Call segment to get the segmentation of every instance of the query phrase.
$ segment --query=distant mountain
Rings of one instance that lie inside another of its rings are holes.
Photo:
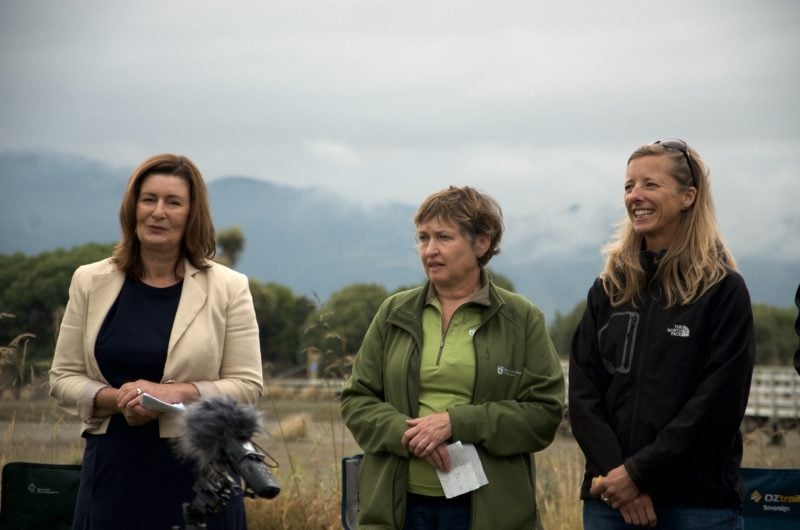
[[[293,188],[239,175],[210,181],[209,188],[214,223],[219,230],[238,224],[246,238],[246,245],[237,268],[252,277],[290,286],[295,293],[318,297],[323,301],[333,292],[353,283],[380,283],[390,290],[399,286],[417,283],[424,277],[414,248],[412,216],[417,205],[381,204],[367,209],[354,201],[321,190]],[[0,253],[34,254],[59,247],[67,248],[88,242],[112,242],[118,240],[118,208],[130,168],[117,168],[83,158],[45,153],[1,153],[0,166]],[[565,240],[557,252],[531,252],[541,240],[554,237],[557,227],[529,219],[506,219],[515,234],[503,244],[503,252],[491,261],[491,267],[511,279],[518,291],[531,299],[551,317],[556,310],[566,313],[582,300],[602,264],[598,244],[587,249]],[[752,257],[739,260],[754,301],[785,307],[791,305],[800,275],[799,266]],[[571,205],[569,215],[575,215],[580,208]]]
[[[113,242],[119,238],[118,210],[127,179],[125,170],[116,169],[98,162],[66,155],[24,153],[2,153],[0,157],[0,248],[1,253],[21,252],[31,254],[60,247],[67,248],[87,242]]]
[[[345,199],[314,190],[290,188],[244,177],[231,177],[211,181],[209,188],[216,227],[240,226],[246,236],[246,248],[238,266],[240,270],[266,281],[274,281],[291,286],[295,291],[306,294],[315,293],[324,299],[332,292],[352,283],[380,283],[391,289],[402,284],[418,282],[422,276],[413,249],[412,207],[398,204],[387,204],[375,209],[366,209]]]

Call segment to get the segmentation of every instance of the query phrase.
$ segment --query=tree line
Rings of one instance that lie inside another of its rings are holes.
[[[287,286],[251,278],[250,285],[259,327],[263,363],[269,373],[278,376],[289,373],[295,367],[305,367],[308,356],[313,355],[318,360],[321,376],[342,374],[337,369],[355,354],[374,314],[387,295],[413,286],[403,286],[390,292],[379,284],[355,284],[346,286],[323,301],[296,294]],[[18,379],[49,367],[61,318],[68,299],[68,288],[72,274],[78,266],[108,257],[115,245],[90,243],[67,250],[59,249],[32,256],[22,254],[0,255],[0,368],[7,374],[16,370]],[[794,330],[795,309],[753,304],[758,364],[788,366],[798,343]],[[572,334],[582,314],[585,302],[580,302],[567,314],[557,312],[547,328],[559,353],[566,358]],[[219,254],[216,260],[234,267],[244,245],[244,237],[237,227],[218,233]],[[511,281],[494,272],[492,277],[503,287],[514,290]]]

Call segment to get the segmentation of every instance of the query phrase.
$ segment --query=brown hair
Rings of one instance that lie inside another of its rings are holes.
[[[119,215],[121,230],[121,239],[113,252],[112,259],[123,273],[135,278],[141,278],[143,271],[140,243],[136,235],[136,207],[142,184],[150,176],[154,174],[180,177],[188,183],[190,194],[189,204],[190,208],[185,231],[181,246],[181,256],[189,260],[192,265],[200,269],[210,268],[209,262],[216,253],[215,231],[211,218],[207,190],[201,173],[191,160],[182,156],[171,154],[161,154],[150,157],[139,165],[132,173],[127,184],[121,203]]]
[[[659,263],[657,274],[666,298],[667,306],[691,303],[723,278],[729,270],[734,270],[736,266],[734,257],[722,240],[717,223],[711,194],[708,168],[697,152],[687,145],[685,155],[679,150],[658,144],[649,144],[639,148],[629,157],[628,164],[635,159],[648,156],[665,156],[671,159],[670,174],[683,190],[694,185],[697,191],[694,202],[683,214],[674,240]],[[615,306],[632,301],[645,286],[645,273],[639,259],[643,237],[635,232],[626,214],[620,221],[614,238],[603,249],[606,259],[604,269],[600,276],[605,291]]]
[[[484,235],[489,237],[490,245],[486,253],[478,258],[478,264],[481,268],[485,266],[493,256],[500,253],[500,244],[504,228],[502,211],[498,203],[491,197],[468,186],[460,187],[451,186],[428,196],[419,207],[413,219],[416,226],[427,219],[436,218],[454,223],[466,238],[473,242],[476,236]]]

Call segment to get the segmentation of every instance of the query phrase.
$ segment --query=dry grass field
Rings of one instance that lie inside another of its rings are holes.
[[[264,413],[266,433],[255,440],[281,464],[275,473],[281,485],[281,494],[273,500],[257,499],[247,501],[249,525],[252,530],[297,529],[340,529],[340,462],[342,457],[360,451],[340,419],[337,401],[330,393],[305,391],[305,395],[270,392],[258,406]],[[5,397],[0,402],[0,465],[14,461],[58,463],[80,463],[82,449],[76,421],[65,415],[48,400],[13,401]],[[538,496],[545,528],[549,530],[571,530],[580,528],[580,504],[578,493],[584,458],[570,434],[562,433],[548,449],[536,455]],[[800,467],[800,435],[795,427],[776,432],[768,428],[756,429],[746,435],[744,466],[756,467]]]

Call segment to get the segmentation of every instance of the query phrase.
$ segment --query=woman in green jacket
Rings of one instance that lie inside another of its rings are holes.
[[[523,297],[495,286],[484,269],[491,257],[498,253],[503,227],[501,208],[493,199],[469,187],[451,187],[428,196],[415,215],[417,248],[429,282],[421,287],[393,295],[383,303],[366,334],[353,366],[353,373],[343,393],[341,407],[344,419],[365,454],[359,474],[359,505],[358,528],[407,529],[533,529],[537,524],[533,453],[550,445],[562,418],[565,382],[559,361],[546,329],[542,312]],[[448,446],[455,442],[474,445],[489,484],[447,499],[437,473],[451,470]]]

